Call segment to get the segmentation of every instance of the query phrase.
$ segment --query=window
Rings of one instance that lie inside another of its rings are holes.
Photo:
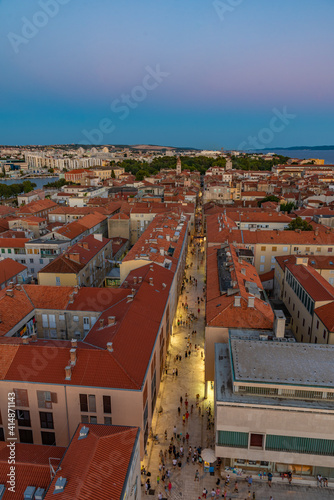
[[[55,315],[49,314],[49,324],[50,328],[56,328],[56,322]]]
[[[54,429],[53,418],[53,414],[50,412],[40,412],[40,423],[42,428]]]
[[[34,254],[39,254],[39,250],[38,249],[34,249]]]
[[[261,256],[260,258],[260,262],[264,263],[265,261],[265,256]]]
[[[305,250],[306,252],[310,252],[310,247],[306,247]]]
[[[89,394],[88,399],[89,412],[96,412],[96,404],[95,395],[90,395]]]
[[[90,423],[93,424],[97,424],[97,417],[95,416],[90,416]]]
[[[328,248],[328,253],[332,253],[333,248],[331,247]]]
[[[321,247],[317,247],[316,251],[320,253],[321,251]]]
[[[315,337],[315,342],[314,340],[315,344],[317,344],[318,340],[317,341],[317,337]]]
[[[319,320],[317,320],[316,324],[316,328],[319,329]]]
[[[42,443],[44,445],[54,446],[56,445],[55,434],[56,433],[52,432],[41,431]]]
[[[61,282],[60,281],[60,277],[56,277],[56,286],[60,286]]]
[[[2,248],[1,251],[1,253],[5,253],[5,249]]]
[[[8,254],[11,254],[12,253],[11,249],[8,249]]]
[[[59,321],[64,321],[65,319],[65,315],[59,315]]]
[[[271,259],[271,263],[275,263],[276,261],[275,257],[272,257]],[[273,266],[273,268],[274,268],[274,267]]]
[[[107,425],[112,425],[112,418],[110,417],[104,417],[104,424]]]
[[[89,330],[90,328],[90,323],[89,319],[91,318],[87,317],[84,317],[83,320],[83,326],[84,330]]]
[[[252,434],[251,432],[250,439],[250,447],[263,448],[263,437],[265,437],[261,434]]]
[[[35,262],[34,261],[34,260],[30,258],[29,261],[31,263]]]
[[[303,319],[303,326],[305,326],[305,319]]]
[[[260,265],[260,272],[264,271],[264,265]]]
[[[81,394],[79,395],[80,399],[80,406],[81,412],[88,412],[88,406],[87,395],[83,394]]]
[[[29,407],[29,403],[27,390],[23,389],[16,389],[12,390],[15,392],[15,398],[16,406]]]
[[[299,248],[300,247],[294,247],[294,251],[297,252]]]
[[[323,338],[326,339],[326,333],[327,333],[325,328],[323,331]]]
[[[30,414],[31,413],[27,410],[16,410],[16,418],[18,422],[18,426],[27,427],[31,427]]]
[[[38,408],[52,409],[52,408],[53,403],[57,403],[57,393],[52,393],[48,391],[37,391]]]
[[[42,314],[42,326],[45,327],[43,328],[48,327],[48,315],[46,314]]]
[[[20,442],[22,443],[26,443],[33,444],[33,434],[31,430],[27,429],[19,429],[19,434]]]
[[[88,424],[89,422],[89,416],[87,415],[81,415],[81,423]]]
[[[277,250],[277,246],[273,246],[272,249],[273,252],[276,252]]]
[[[109,396],[103,396],[103,403],[104,413],[111,414],[111,397]]]
[[[35,272],[33,267],[32,269],[31,267],[31,273],[34,273]]]
[[[43,264],[43,259],[41,259],[39,260],[40,264],[44,265]]]
[[[75,322],[79,322],[79,317],[77,316],[73,316],[73,321]]]
[[[261,251],[266,251],[266,247],[264,246],[262,246],[261,249]]]

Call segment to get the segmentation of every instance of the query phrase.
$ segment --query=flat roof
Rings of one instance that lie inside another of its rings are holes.
[[[274,407],[290,409],[291,408],[295,409],[302,408],[304,409],[333,411],[333,400],[316,400],[287,397],[281,395],[271,396],[265,396],[258,394],[254,394],[233,392],[233,385],[231,360],[229,352],[229,345],[225,343],[215,343],[215,399],[217,403],[235,404],[243,406],[246,405],[264,405],[267,407]],[[264,343],[262,340],[258,342]]]
[[[235,382],[259,383],[293,385],[301,385],[311,387],[334,387],[334,346],[328,345],[297,343],[279,343],[281,342],[230,339],[231,348],[230,352],[233,364],[233,376]]]

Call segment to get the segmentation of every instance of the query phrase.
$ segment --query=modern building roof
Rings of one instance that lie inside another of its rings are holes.
[[[334,366],[333,362],[334,346],[316,344],[294,343],[287,343],[238,339],[230,339],[234,378],[235,382],[297,385],[334,388]]]

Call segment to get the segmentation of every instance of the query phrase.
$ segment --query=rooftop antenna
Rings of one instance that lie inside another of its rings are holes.
[[[59,461],[62,459],[60,458],[49,457],[49,464],[50,470],[51,482],[55,476],[57,471],[62,469],[60,468],[62,467],[57,467],[55,471],[55,469],[52,464],[51,461],[51,460],[55,460]]]

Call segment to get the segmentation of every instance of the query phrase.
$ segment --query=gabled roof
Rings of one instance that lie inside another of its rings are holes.
[[[106,500],[118,500],[122,498],[123,488],[130,467],[132,454],[138,438],[139,429],[134,427],[109,426],[94,424],[86,424],[89,431],[85,439],[78,439],[83,425],[80,423],[60,464],[61,469],[56,474],[44,500],[53,500],[55,483],[59,476],[65,477],[67,481],[64,492],[58,492],[56,496],[59,500],[74,498],[85,500],[93,499]],[[107,474],[102,474],[108,464]],[[96,481],[101,476],[104,480]]]
[[[0,260],[0,283],[4,283],[6,282],[20,273],[21,273],[27,269],[28,268],[24,265],[10,258],[5,258],[7,259]]]
[[[14,288],[13,296],[9,296],[6,289],[0,290],[0,336],[4,336],[22,320],[32,313],[33,313],[34,309],[33,305],[21,286]]]
[[[309,266],[286,263],[286,267],[302,286],[310,296],[315,302],[320,301],[329,301],[334,300],[334,287],[329,284],[315,269]]]
[[[325,326],[328,330],[330,332],[334,332],[334,301],[329,303],[315,309],[315,313]]]

